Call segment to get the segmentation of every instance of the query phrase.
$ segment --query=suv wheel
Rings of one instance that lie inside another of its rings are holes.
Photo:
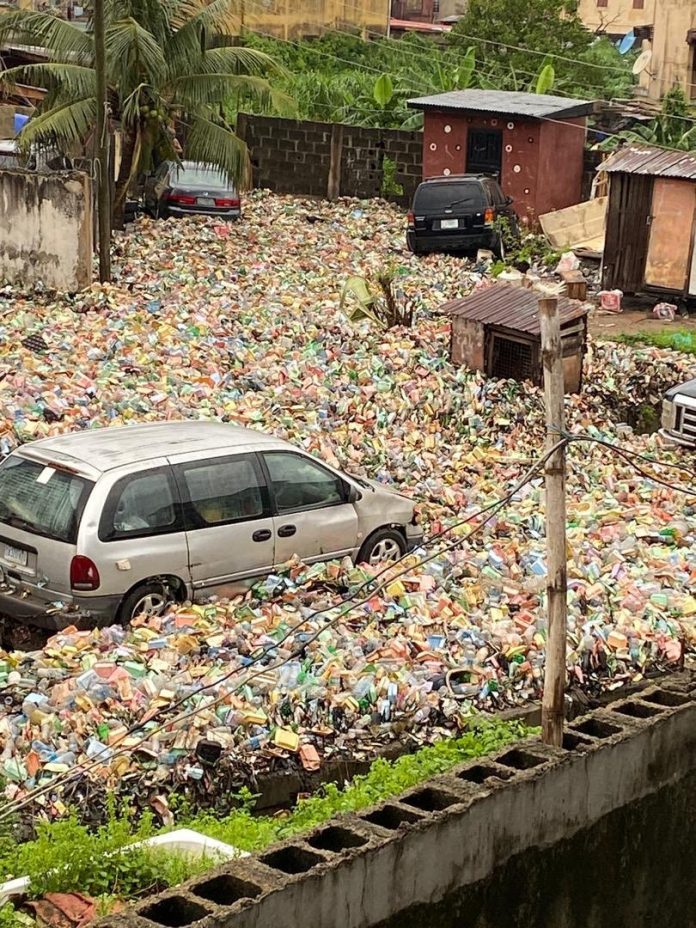
[[[119,612],[120,621],[125,624],[129,622],[142,613],[149,615],[160,615],[164,613],[169,605],[176,601],[175,595],[166,582],[162,581],[143,584],[135,589],[126,597],[121,605]]]
[[[372,566],[397,560],[402,557],[406,550],[406,544],[403,534],[397,530],[384,528],[373,533],[363,544],[358,554],[357,563],[367,563]]]

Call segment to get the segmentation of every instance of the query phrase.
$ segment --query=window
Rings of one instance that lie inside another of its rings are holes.
[[[597,7],[600,8],[606,8],[608,5],[608,0],[597,0]]]
[[[254,455],[240,455],[201,464],[195,463],[182,465],[177,469],[183,478],[183,488],[189,501],[188,514],[193,527],[211,526],[260,518],[269,515],[268,493]]]
[[[644,0],[633,0],[633,9],[642,10],[644,9]]]
[[[277,510],[281,513],[305,509],[320,508],[344,502],[344,488],[342,480],[318,464],[302,456],[290,453],[277,452],[264,454],[264,458],[269,471]]]
[[[445,183],[427,183],[420,186],[417,191],[414,203],[414,210],[422,213],[430,211],[435,212],[440,212],[444,209],[457,206],[464,210],[468,209],[475,211],[485,208],[485,198],[482,186],[479,182],[467,182],[463,183],[447,182]]]
[[[94,484],[78,476],[16,456],[7,458],[0,468],[0,521],[32,533],[60,541],[75,543],[79,520],[88,496]]]
[[[99,537],[103,542],[129,537],[141,537],[178,531],[182,528],[168,472],[164,469],[156,469],[127,476],[116,484],[109,495],[99,527]]]

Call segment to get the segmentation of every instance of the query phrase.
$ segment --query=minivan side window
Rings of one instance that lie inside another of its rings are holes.
[[[227,524],[262,518],[271,515],[266,483],[255,455],[237,455],[237,456],[178,465],[176,469],[177,477],[186,505],[186,517],[187,527],[194,528]]]
[[[278,513],[284,513],[306,509],[321,508],[345,502],[345,491],[342,479],[320,465],[300,455],[289,452],[268,452],[263,455],[270,476],[275,503]]]
[[[128,475],[117,482],[111,490],[101,517],[98,534],[101,541],[111,541],[126,538],[162,534],[183,530],[181,515],[168,469],[159,468]]]

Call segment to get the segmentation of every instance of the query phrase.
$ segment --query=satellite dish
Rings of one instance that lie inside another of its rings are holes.
[[[634,30],[632,28],[619,42],[617,45],[620,54],[624,55],[632,49],[636,39]]]
[[[632,69],[632,73],[637,76],[647,69],[651,61],[652,56],[652,52],[650,49],[646,49],[640,53],[640,54],[634,63]]]

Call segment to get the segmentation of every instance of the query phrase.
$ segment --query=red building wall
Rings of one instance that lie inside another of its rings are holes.
[[[586,138],[586,120],[581,118],[559,122],[544,121],[541,125],[541,139],[539,171],[540,182],[537,195],[537,209],[539,214],[573,205],[581,201],[584,166],[584,150]]]
[[[504,192],[513,198],[515,210],[521,218],[533,222],[539,214],[579,202],[581,197],[584,141],[584,133],[577,127],[586,124],[584,119],[570,120],[563,124],[493,114],[469,113],[448,114],[429,111],[425,113],[423,165],[423,178],[466,172],[467,136],[470,128],[502,129],[502,156],[501,185]]]

